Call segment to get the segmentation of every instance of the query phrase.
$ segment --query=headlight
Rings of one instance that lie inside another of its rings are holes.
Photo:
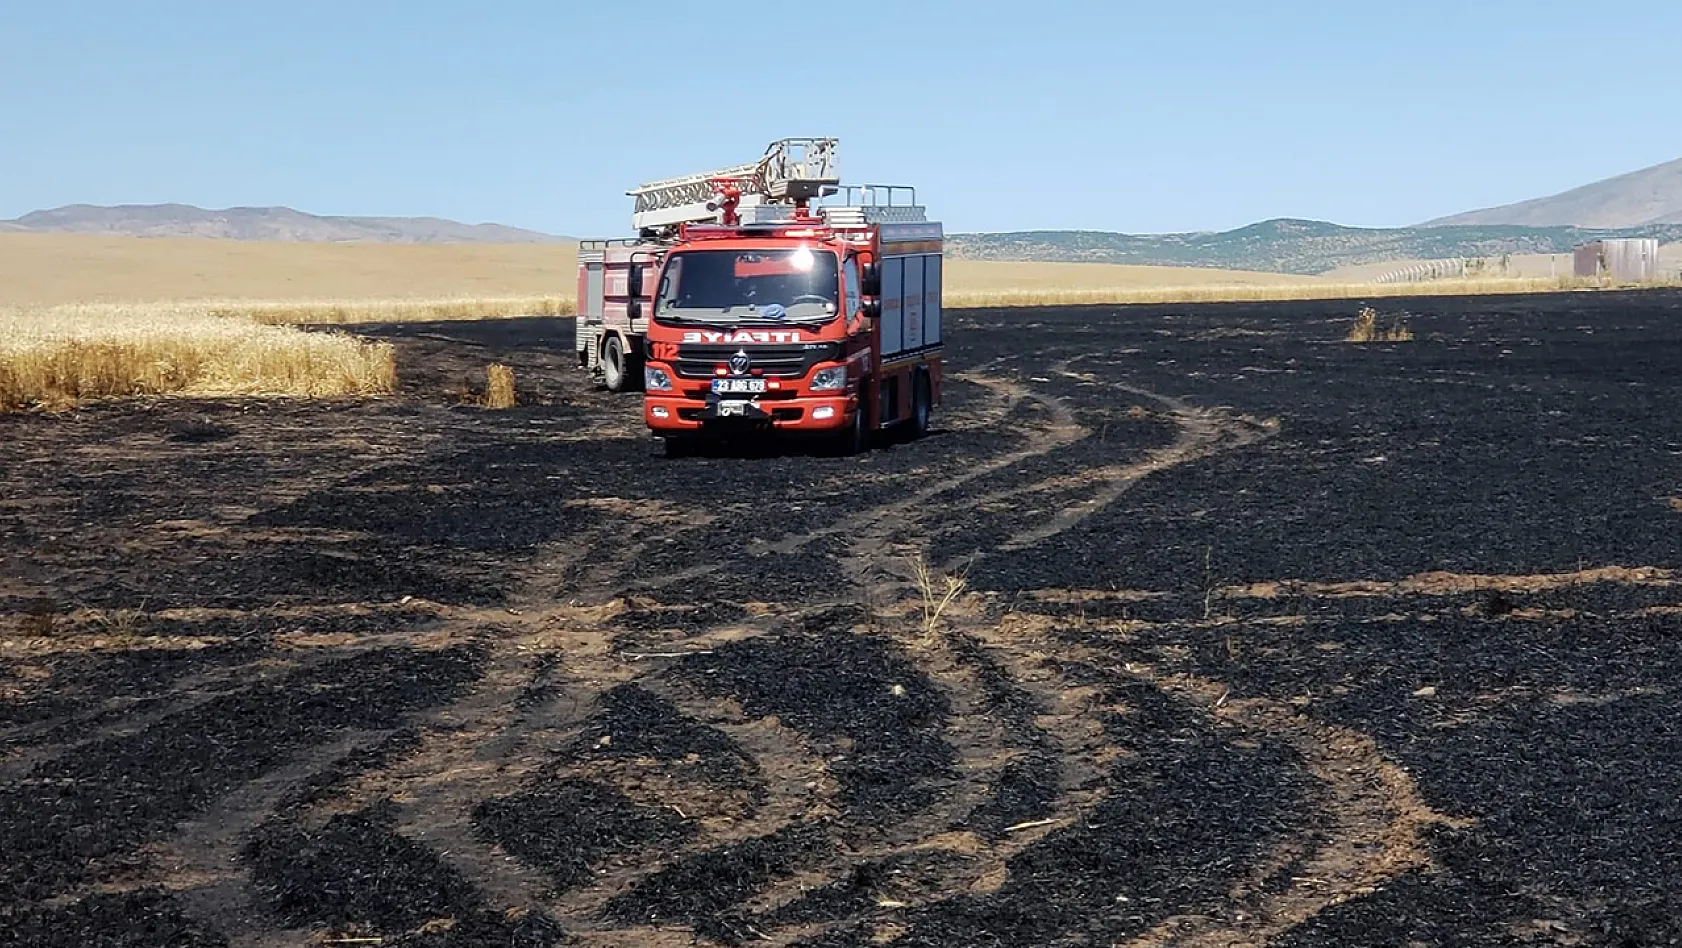
[[[820,369],[813,377],[810,388],[815,391],[839,390],[845,387],[847,383],[847,369],[844,365]]]
[[[644,386],[646,390],[655,391],[670,391],[673,387],[672,382],[668,374],[662,369],[651,367],[645,367],[645,381]]]

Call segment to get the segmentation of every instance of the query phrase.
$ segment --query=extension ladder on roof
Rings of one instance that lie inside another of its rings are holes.
[[[807,200],[833,194],[839,183],[836,138],[788,138],[772,142],[759,162],[647,183],[626,193],[635,198],[633,226],[640,234],[682,224],[718,220],[716,180],[731,179],[740,183],[742,207],[788,200]]]

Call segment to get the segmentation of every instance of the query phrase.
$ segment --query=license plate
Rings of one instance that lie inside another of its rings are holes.
[[[733,416],[740,416],[745,414],[748,403],[743,401],[723,401],[718,403],[717,409],[718,415],[722,417]]]
[[[766,384],[763,378],[714,378],[711,384],[713,392],[724,394],[747,393],[762,393],[766,391]]]

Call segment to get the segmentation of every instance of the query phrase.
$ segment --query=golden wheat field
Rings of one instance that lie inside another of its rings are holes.
[[[377,319],[468,318],[570,312],[576,284],[575,245],[396,245],[294,243],[72,235],[0,234],[0,305],[39,306],[72,303],[194,303],[197,311],[240,313],[275,322],[353,322]],[[1098,300],[1157,292],[1170,299],[1181,293],[1231,287],[1311,287],[1323,282],[1312,277],[1211,269],[1072,263],[1032,263],[950,260],[946,292],[951,305],[997,305],[1067,294]]]
[[[159,306],[131,307],[109,305],[0,310],[0,411],[32,406],[66,407],[96,398],[157,394],[334,396],[375,394],[393,391],[397,380],[393,347],[341,333],[311,331]]]
[[[0,234],[0,306],[28,307],[96,303],[190,305],[191,314],[236,315],[276,323],[350,323],[367,321],[481,318],[523,314],[555,315],[572,312],[576,279],[575,245],[400,245],[295,243],[76,235]],[[1199,268],[1070,263],[950,260],[944,294],[950,307],[1337,298],[1445,292],[1532,292],[1567,284],[1540,279],[1452,281],[1429,285],[1375,286],[1362,280]]]
[[[90,302],[372,300],[543,298],[570,299],[574,295],[576,258],[574,245],[407,245],[292,243],[178,238],[141,238],[92,235],[0,234],[0,305],[43,305]]]

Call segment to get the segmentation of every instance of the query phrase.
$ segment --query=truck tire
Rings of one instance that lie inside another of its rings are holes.
[[[920,371],[915,374],[913,384],[913,401],[910,418],[907,427],[907,440],[915,440],[923,437],[928,433],[932,406],[932,392],[928,374]]]
[[[601,367],[603,374],[604,384],[608,391],[618,393],[627,390],[629,371],[629,360],[622,337],[616,334],[607,334],[602,349]]]
[[[867,425],[869,390],[861,387],[857,410],[855,411],[852,423],[845,429],[835,435],[832,447],[835,454],[839,456],[853,456],[861,453],[867,448],[869,440],[869,431]]]

